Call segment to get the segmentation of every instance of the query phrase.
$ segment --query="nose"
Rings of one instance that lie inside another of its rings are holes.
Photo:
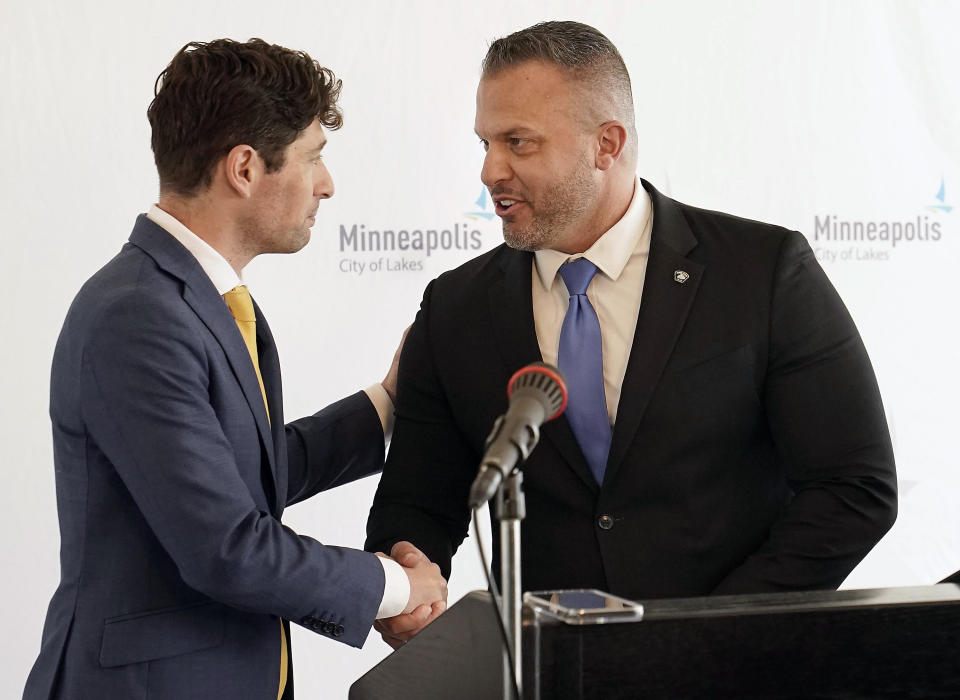
[[[503,148],[496,144],[491,143],[485,155],[481,171],[481,181],[488,187],[492,187],[498,183],[510,180],[513,174],[510,165],[508,155]]]
[[[333,180],[331,175],[325,164],[321,161],[315,169],[314,190],[314,195],[320,199],[328,199],[332,197],[335,191]]]

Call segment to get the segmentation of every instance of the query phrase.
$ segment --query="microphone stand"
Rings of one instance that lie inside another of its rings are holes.
[[[533,363],[515,373],[508,383],[508,395],[511,403],[507,413],[498,418],[488,439],[478,475],[471,486],[469,504],[474,509],[489,501],[496,489],[495,516],[500,522],[501,586],[502,593],[501,618],[506,647],[504,651],[503,694],[505,700],[522,700],[522,666],[521,521],[525,518],[526,510],[519,465],[527,458],[539,441],[541,424],[560,415],[566,406],[567,392],[562,375],[555,367],[541,363]]]
[[[522,608],[520,563],[521,555],[521,522],[525,517],[525,499],[522,487],[522,472],[516,468],[501,483],[497,492],[495,504],[495,516],[500,522],[502,616],[509,643],[504,651],[503,700],[512,700],[514,695],[513,679],[520,700],[522,696],[522,661],[521,645],[522,633],[521,612]]]

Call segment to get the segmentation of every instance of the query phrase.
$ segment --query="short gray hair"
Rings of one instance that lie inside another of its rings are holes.
[[[567,70],[572,77],[596,94],[605,96],[612,101],[617,114],[606,115],[602,118],[615,118],[622,121],[631,132],[635,132],[633,101],[630,77],[620,53],[608,38],[595,28],[575,21],[549,21],[540,23],[498,39],[491,44],[482,63],[482,77],[491,77],[504,70],[529,61],[543,61]]]

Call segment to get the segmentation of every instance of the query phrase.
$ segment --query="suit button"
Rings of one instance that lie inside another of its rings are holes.
[[[314,624],[316,623],[316,618],[308,615],[300,619],[300,624],[308,628],[312,629]]]
[[[611,516],[607,515],[601,515],[598,520],[597,523],[600,528],[604,530],[609,530],[613,528],[614,524],[614,520]]]
[[[343,635],[345,631],[345,629],[343,625],[337,625],[333,633],[334,637],[338,637]]]
[[[323,632],[327,634],[334,635],[336,627],[335,623],[329,622],[325,622],[323,625]]]

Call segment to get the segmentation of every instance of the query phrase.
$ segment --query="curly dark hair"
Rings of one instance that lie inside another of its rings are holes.
[[[152,128],[151,143],[160,180],[160,190],[190,197],[210,186],[214,165],[237,145],[246,144],[254,148],[263,159],[270,173],[283,167],[285,150],[316,118],[330,130],[342,126],[342,115],[336,103],[341,89],[341,83],[330,70],[321,66],[306,53],[289,49],[254,38],[244,43],[226,39],[185,44],[157,79],[154,91],[155,96],[146,113]]]

